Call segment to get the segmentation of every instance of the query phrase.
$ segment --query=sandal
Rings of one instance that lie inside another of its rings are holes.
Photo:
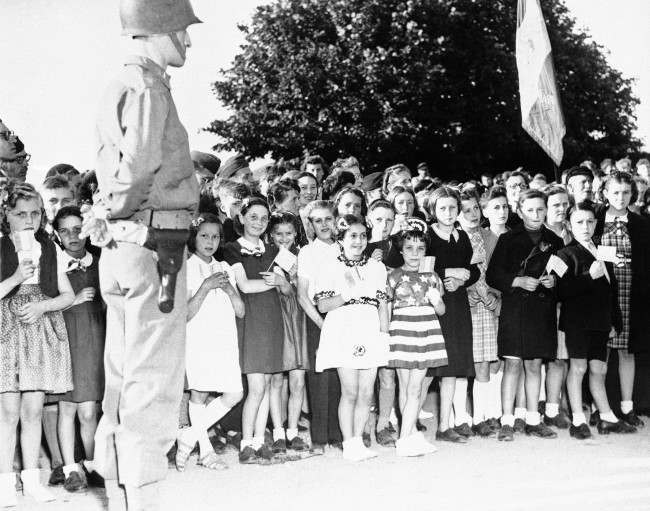
[[[177,448],[175,456],[175,462],[176,470],[180,472],[184,472],[186,464],[194,448],[194,445],[189,445],[178,439],[177,442]]]
[[[224,470],[228,468],[227,464],[220,460],[218,455],[213,451],[198,459],[197,464],[206,468],[213,470]]]

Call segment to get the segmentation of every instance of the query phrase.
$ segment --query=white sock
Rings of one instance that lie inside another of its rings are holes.
[[[467,411],[467,394],[468,382],[466,378],[457,378],[456,381],[455,390],[453,398],[453,403],[455,418],[455,426],[460,426],[461,424],[469,422],[469,417]]]
[[[289,442],[298,436],[298,429],[296,428],[287,428],[286,431],[286,438]]]
[[[526,419],[527,409],[524,407],[515,407],[514,412],[514,418],[516,419],[520,419],[524,420]]]
[[[537,412],[529,412],[527,411],[525,415],[525,420],[527,425],[534,426],[539,425],[540,423],[540,414]]]
[[[623,414],[627,414],[633,410],[633,401],[629,400],[631,401],[621,401],[621,411]]]
[[[287,439],[286,438],[286,434],[284,428],[274,428],[273,433],[273,437],[274,441],[283,440]]]
[[[488,414],[489,418],[498,418],[502,416],[501,387],[502,385],[503,371],[499,370],[496,374],[490,374],[490,408]]]
[[[264,436],[263,435],[258,437],[254,436],[252,440],[253,443],[252,446],[255,450],[257,450],[263,446],[265,442]]]
[[[557,416],[559,412],[559,404],[557,403],[552,403],[546,402],[545,407],[545,415],[549,417],[549,418],[553,418]]]
[[[240,451],[243,451],[245,447],[251,446],[254,449],[256,449],[253,438],[242,438],[242,439],[240,443]]]
[[[210,428],[228,413],[232,408],[224,404],[222,397],[218,397],[209,403],[205,408],[205,428],[206,430]]]
[[[71,464],[62,466],[63,470],[63,471],[66,478],[70,476],[71,472],[78,472],[79,470],[79,466],[76,462]]]
[[[586,419],[584,413],[575,413],[573,414],[573,418],[572,420],[573,426],[577,427],[583,424],[586,424]]]
[[[600,419],[605,421],[614,423],[618,422],[618,419],[614,413],[610,410],[610,412],[606,413],[601,413],[600,415]]]
[[[539,401],[546,401],[546,390],[545,386],[546,378],[546,368],[544,364],[543,363],[541,367],[540,388]]]
[[[500,421],[502,426],[507,426],[514,427],[514,422],[515,418],[514,415],[508,414],[502,414]]]
[[[205,426],[205,416],[206,406],[203,404],[189,402],[189,415],[192,426],[190,431],[187,432],[182,441],[191,440],[186,443],[193,445],[197,440],[199,443],[200,456],[204,456],[212,450],[211,444],[209,440]]]
[[[489,405],[489,395],[491,390],[489,382],[481,382],[476,379],[475,378],[473,388],[473,420],[474,424],[478,424],[482,422],[487,418]]]
[[[94,460],[83,460],[83,464],[89,474],[95,470]]]

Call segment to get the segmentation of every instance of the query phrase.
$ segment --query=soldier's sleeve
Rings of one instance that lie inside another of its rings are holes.
[[[111,218],[127,218],[140,209],[147,198],[153,185],[156,172],[160,169],[162,158],[164,129],[169,110],[168,99],[164,92],[149,88],[137,91],[131,91],[125,96],[121,119],[123,136],[119,144],[120,158],[118,169],[114,177],[110,179],[109,189],[104,191],[105,203]]]

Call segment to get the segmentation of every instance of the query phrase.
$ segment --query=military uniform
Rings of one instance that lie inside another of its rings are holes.
[[[173,312],[164,314],[157,308],[160,283],[154,252],[129,238],[130,226],[149,226],[168,229],[187,229],[198,202],[199,192],[190,155],[187,134],[178,117],[170,91],[169,78],[161,67],[145,57],[135,56],[127,59],[121,74],[109,87],[101,104],[97,126],[98,149],[96,170],[100,195],[99,203],[105,210],[108,223],[115,242],[102,252],[100,263],[100,287],[107,306],[107,333],[105,353],[106,388],[103,403],[103,415],[96,434],[96,462],[99,472],[108,480],[119,479],[123,485],[138,487],[163,479],[167,470],[166,450],[172,445],[177,428],[177,416],[183,388],[186,315],[185,264],[178,275]]]

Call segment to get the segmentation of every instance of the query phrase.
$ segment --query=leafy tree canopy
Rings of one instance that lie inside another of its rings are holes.
[[[399,162],[412,165],[419,161],[429,161],[437,175],[463,175],[487,169],[499,171],[523,165],[532,170],[550,171],[553,163],[522,129],[515,56],[516,0],[278,0],[257,9],[249,26],[240,26],[246,39],[232,65],[212,87],[216,95],[232,114],[225,120],[214,120],[207,129],[222,138],[215,150],[239,150],[252,157],[297,157],[306,150],[332,160],[342,155],[356,155],[368,170]],[[620,157],[641,147],[634,135],[636,98],[631,91],[632,81],[608,65],[604,49],[578,30],[562,0],[544,0],[542,4],[551,42],[567,130],[564,161],[568,165],[586,158]]]

